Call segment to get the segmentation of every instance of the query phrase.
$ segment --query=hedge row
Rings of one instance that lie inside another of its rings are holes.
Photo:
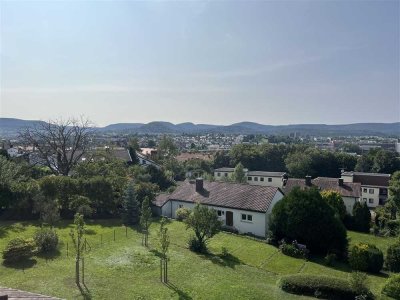
[[[354,300],[357,295],[357,292],[351,288],[349,281],[344,279],[326,276],[316,275],[300,274],[283,277],[280,281],[280,285],[281,289],[289,293],[300,295],[312,296],[320,298],[329,299]]]

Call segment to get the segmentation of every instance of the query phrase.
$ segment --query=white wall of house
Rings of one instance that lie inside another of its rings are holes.
[[[273,206],[280,200],[283,198],[283,194],[279,190],[275,195],[270,206],[268,211],[266,213],[249,211],[237,209],[221,207],[217,206],[207,206],[216,210],[219,216],[219,218],[225,226],[226,222],[226,212],[229,211],[233,213],[233,228],[237,229],[241,233],[250,233],[264,238],[268,229],[268,225],[269,215],[271,214]],[[176,210],[182,207],[193,209],[196,203],[173,200],[169,200],[161,209],[161,212],[163,216],[169,217],[175,219],[176,217]]]
[[[283,184],[282,177],[273,177],[255,176],[247,176],[247,183],[251,185],[263,186],[272,187],[277,187],[281,188]]]
[[[343,183],[344,182],[352,183],[353,181],[353,176],[349,175],[343,175],[342,173],[341,178],[343,179]]]
[[[366,202],[368,207],[374,208],[378,206],[379,206],[379,187],[369,186],[361,186],[361,200],[359,200],[363,203]]]
[[[233,172],[222,172],[216,171],[215,170],[214,175],[215,180],[219,181],[223,181],[226,178],[232,178],[233,174]]]

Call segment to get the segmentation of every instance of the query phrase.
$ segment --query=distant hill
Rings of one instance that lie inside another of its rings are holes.
[[[241,122],[226,126],[222,125],[200,124],[196,124],[188,122],[175,125],[169,122],[155,121],[147,124],[137,123],[121,123],[113,124],[103,127],[97,127],[96,130],[102,132],[150,134],[180,134],[185,133],[189,134],[200,133],[248,134],[265,134],[286,135],[296,132],[303,135],[324,136],[363,136],[367,135],[386,136],[396,136],[400,137],[400,122],[392,123],[360,123],[340,125],[312,124],[276,125],[265,125],[252,122]],[[0,136],[15,136],[21,128],[33,126],[42,121],[35,121],[6,118],[0,118]]]
[[[39,124],[43,122],[44,121],[30,120],[24,120],[12,118],[0,118],[0,136],[15,136],[19,133],[18,132],[25,128],[30,127],[32,127]]]

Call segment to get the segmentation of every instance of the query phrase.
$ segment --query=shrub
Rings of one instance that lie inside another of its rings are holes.
[[[32,257],[35,253],[35,243],[33,239],[27,239],[25,240],[21,238],[15,238],[8,243],[4,251],[3,252],[3,258],[5,262],[13,263],[14,262]]]
[[[222,247],[221,250],[221,255],[224,259],[225,258],[230,256],[229,250],[225,247]]]
[[[176,219],[179,221],[183,221],[187,219],[190,214],[191,210],[185,207],[181,207],[176,210]]]
[[[349,263],[352,269],[355,270],[362,271],[366,272],[366,271],[374,273],[379,273],[383,266],[383,255],[382,251],[378,249],[375,245],[360,243],[353,246],[350,251],[349,256]]]
[[[368,233],[370,232],[371,220],[371,215],[368,207],[366,203],[360,204],[362,203],[356,202],[353,208],[353,229],[356,231]]]
[[[297,274],[293,275],[282,277],[280,284],[281,289],[289,293],[300,295],[316,296],[317,294],[320,298],[331,299],[341,299],[345,300],[348,299],[354,300],[357,295],[356,291],[351,287],[349,281],[339,278],[327,276],[319,275]]]
[[[325,260],[325,264],[328,266],[332,266],[334,262],[337,258],[336,254],[332,253],[330,253],[326,255],[324,259]]]
[[[313,188],[311,189],[303,190],[295,188],[275,205],[272,211],[270,222],[270,229],[275,237],[279,239],[297,240],[299,242],[307,245],[311,253],[321,254],[325,254],[332,251],[340,256],[345,256],[347,252],[347,247],[348,243],[346,230],[342,222],[335,216],[335,212],[321,196],[318,190]]]
[[[400,272],[400,242],[397,242],[397,243],[390,246],[389,247],[387,251],[386,261],[386,265],[390,272]]]
[[[386,227],[389,232],[390,236],[396,236],[399,232],[400,227],[400,223],[399,220],[388,220],[386,224]]]
[[[382,293],[386,295],[395,299],[400,299],[400,275],[392,275],[387,281],[383,288]]]
[[[207,248],[205,244],[205,243],[200,242],[196,237],[192,236],[191,236],[188,242],[188,246],[191,251],[198,253],[207,253]]]
[[[305,246],[304,245],[300,245],[296,242],[298,241],[294,241],[290,244],[287,243],[283,240],[282,240],[279,247],[280,251],[285,255],[297,258],[304,258],[304,259],[308,257],[309,252]]]
[[[49,228],[43,228],[35,232],[34,239],[34,240],[38,248],[38,251],[42,253],[46,253],[51,252],[57,249],[58,243],[58,236],[55,231]]]
[[[352,272],[351,274],[350,281],[350,285],[352,289],[356,292],[358,296],[367,296],[369,293],[369,291],[366,284],[367,279],[367,275],[365,273],[359,272]]]

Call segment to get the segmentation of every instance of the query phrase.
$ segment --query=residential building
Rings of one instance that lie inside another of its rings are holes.
[[[137,152],[136,153],[137,157],[139,161],[139,165],[143,166],[147,166],[151,165],[159,169],[161,168],[161,166],[149,158],[148,157],[148,156],[141,154],[143,153]]]
[[[265,237],[268,227],[269,216],[275,204],[283,198],[283,193],[279,188],[275,187],[255,186],[226,182],[209,182],[202,179],[198,179],[191,181],[187,180],[181,183],[172,194],[162,194],[158,196],[154,202],[154,209],[157,214],[170,218],[176,218],[176,210],[182,207],[193,209],[196,203],[200,203],[216,210],[219,218],[225,227],[232,230],[236,230],[240,233],[256,235],[256,236]]]
[[[342,172],[341,177],[344,181],[344,182],[359,183],[361,184],[361,201],[367,203],[368,207],[373,208],[378,207],[376,206],[384,205],[387,200],[389,195],[388,190],[390,179],[390,174],[375,173],[353,172]]]
[[[361,183],[347,182],[340,178],[336,178],[320,177],[312,180],[310,176],[308,176],[304,179],[290,178],[286,180],[282,191],[286,194],[290,192],[293,188],[298,187],[302,189],[310,188],[314,187],[321,191],[336,191],[341,195],[343,200],[346,207],[346,211],[351,214],[356,201],[360,201],[361,193]]]
[[[288,177],[287,176],[285,172],[274,172],[254,171],[251,171],[247,172],[247,183],[251,185],[268,186],[273,187],[277,187],[282,188],[284,180]]]

